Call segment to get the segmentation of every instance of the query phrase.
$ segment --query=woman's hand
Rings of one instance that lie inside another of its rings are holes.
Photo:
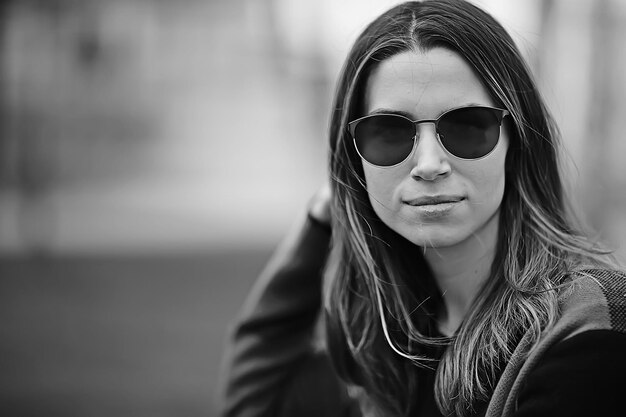
[[[321,223],[330,227],[331,221],[330,207],[331,197],[331,190],[330,185],[327,181],[313,196],[309,204],[309,213],[313,218]]]

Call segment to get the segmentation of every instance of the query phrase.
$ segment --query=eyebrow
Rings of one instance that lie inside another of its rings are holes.
[[[387,114],[391,114],[403,116],[413,121],[416,120],[423,120],[421,119],[416,119],[412,113],[404,111],[385,108],[378,108],[368,113],[368,115]],[[478,106],[491,106],[491,104],[482,104],[474,102],[468,102],[470,103],[465,103],[459,106],[452,107],[444,110],[439,113],[435,118],[436,119],[445,113],[451,110],[456,109],[467,107]],[[425,120],[431,120],[429,119],[422,119]]]
[[[397,110],[382,108],[378,108],[368,113],[368,115],[387,114],[391,114],[403,116],[411,120],[414,120],[414,115],[410,113],[405,111]]]

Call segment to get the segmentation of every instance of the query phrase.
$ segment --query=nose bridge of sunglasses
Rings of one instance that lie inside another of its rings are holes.
[[[428,135],[431,135],[436,139],[438,133],[437,130],[436,121],[432,120],[426,120],[420,121],[415,122],[416,139],[420,139]]]
[[[445,149],[441,142],[437,128],[437,122],[434,120],[415,121],[416,131],[416,142],[414,146],[414,156],[425,156],[435,154],[445,153]]]

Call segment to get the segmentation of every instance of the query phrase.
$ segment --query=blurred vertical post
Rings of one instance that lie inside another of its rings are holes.
[[[7,94],[8,85],[6,73],[7,61],[6,49],[7,33],[7,24],[9,17],[9,10],[14,0],[0,0],[0,232],[3,228],[2,206],[6,205],[7,193],[10,182],[10,168],[13,155],[11,151],[12,139],[9,135],[9,131],[8,127],[9,121],[9,106]]]
[[[0,191],[6,187],[8,171],[8,141],[6,129],[7,125],[6,96],[0,93]],[[5,49],[6,31],[7,11],[12,0],[0,0],[0,92],[6,91],[5,60],[6,62]]]
[[[33,100],[31,80],[23,72],[29,66],[26,57],[28,52],[15,43],[19,29],[14,22],[25,15],[40,16],[54,24],[62,8],[58,0],[45,3],[9,0],[2,2],[0,60],[2,75],[2,150],[3,156],[0,160],[0,197],[0,227],[3,233],[1,244],[5,247],[30,254],[42,254],[48,252],[54,233],[55,223],[53,207],[50,200],[55,171],[54,162],[58,124],[46,114],[46,105]],[[55,77],[55,62],[47,62],[45,67],[35,69],[34,74],[44,74]],[[55,32],[50,38],[54,46]],[[49,84],[54,85],[54,80]]]
[[[562,0],[541,0],[541,33],[536,70],[551,109],[562,131],[567,151],[565,162],[568,167],[566,171],[573,195],[584,216],[602,240],[606,240],[616,251],[618,257],[624,257],[626,250],[623,243],[626,232],[626,218],[622,210],[626,202],[626,182],[623,159],[626,149],[622,136],[626,126],[626,118],[622,117],[626,109],[626,48],[623,43],[626,19],[626,3],[619,0],[576,1]]]
[[[626,219],[623,208],[626,203],[624,157],[626,150],[623,139],[623,133],[626,126],[624,119],[626,84],[625,70],[626,50],[623,43],[626,20],[626,8],[623,1],[599,0],[592,2],[591,25],[591,45],[589,81],[591,87],[589,104],[587,129],[584,133],[584,153],[588,170],[584,178],[585,208],[591,222],[615,246],[622,244],[617,250],[619,258],[624,258],[625,248],[623,244],[623,237],[626,232]]]
[[[611,33],[610,4],[605,0],[595,0],[592,7],[591,22],[592,48],[590,57],[591,61],[589,79],[591,87],[591,104],[589,108],[589,120],[585,134],[584,148],[586,157],[586,162],[590,168],[589,175],[585,179],[585,192],[588,197],[584,200],[586,205],[586,211],[590,220],[597,228],[602,229],[606,228],[605,217],[610,209],[607,205],[611,186],[611,172],[605,169],[607,162],[610,127],[612,116],[611,108],[612,96],[610,82],[611,78],[610,74],[613,58],[609,52],[611,43]]]

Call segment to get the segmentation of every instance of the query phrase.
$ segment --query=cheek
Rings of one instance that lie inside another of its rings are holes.
[[[505,183],[505,172],[504,161],[498,161],[498,163],[478,168],[467,170],[464,177],[470,179],[475,192],[474,203],[479,205],[484,204],[491,207],[500,205],[504,191]]]
[[[485,199],[489,202],[500,204],[503,195],[506,178],[506,163],[508,151],[508,138],[505,133],[494,154],[477,164],[473,165],[471,163],[466,165],[466,170],[467,177],[471,178],[476,191]]]
[[[383,209],[389,209],[393,208],[393,203],[395,194],[401,181],[402,176],[393,169],[382,169],[369,166],[364,163],[363,168],[366,183],[366,187],[371,204],[378,215],[381,216]]]

